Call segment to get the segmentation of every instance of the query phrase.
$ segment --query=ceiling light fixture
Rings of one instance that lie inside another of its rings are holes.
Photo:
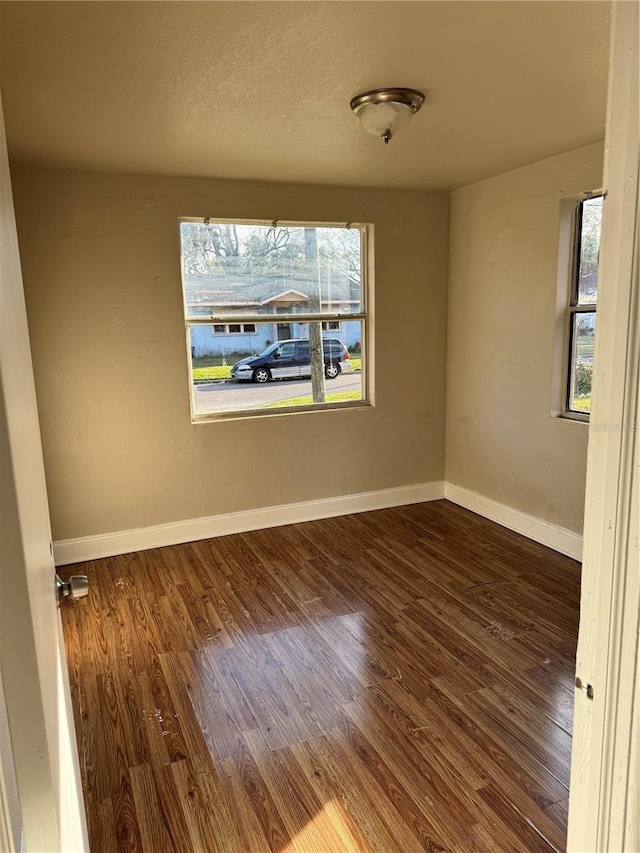
[[[390,141],[397,131],[408,124],[414,114],[421,108],[425,97],[422,92],[412,89],[395,87],[397,88],[381,88],[365,92],[354,97],[350,103],[351,108],[361,122],[364,129],[371,134],[382,138],[386,144]]]

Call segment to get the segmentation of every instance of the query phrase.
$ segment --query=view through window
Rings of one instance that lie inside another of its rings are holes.
[[[580,201],[576,207],[573,272],[569,313],[569,331],[567,391],[566,409],[569,416],[576,415],[588,416],[591,410],[591,402],[596,315],[598,292],[598,266],[603,204],[603,196],[593,196]]]
[[[367,403],[366,364],[368,320],[366,279],[366,225],[242,222],[185,219],[180,221],[181,259],[187,341],[190,363],[192,420],[197,421],[220,416],[279,413],[306,409],[350,407]]]

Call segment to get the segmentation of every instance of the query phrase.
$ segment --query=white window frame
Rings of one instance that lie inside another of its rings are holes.
[[[573,332],[574,316],[581,314],[597,313],[597,303],[578,305],[578,271],[580,246],[579,219],[579,210],[584,201],[606,195],[600,188],[563,199],[560,206],[559,252],[553,370],[551,412],[552,416],[579,423],[589,423],[590,413],[573,410],[569,406],[574,377],[573,350]]]
[[[257,324],[253,323],[235,322],[233,323],[218,323],[212,324],[212,333],[214,336],[225,335],[257,335]],[[237,325],[241,326],[241,331],[235,332],[230,331],[230,325]],[[216,326],[225,326],[225,332],[216,331]],[[247,331],[245,326],[250,325],[254,327],[252,331]]]
[[[292,220],[269,220],[237,219],[213,217],[180,217],[178,221],[178,233],[180,245],[181,273],[186,346],[190,393],[191,419],[194,424],[216,421],[263,417],[275,417],[291,414],[372,407],[374,403],[373,380],[374,349],[373,298],[373,224],[353,222],[327,222]],[[361,274],[360,297],[360,311],[355,313],[325,311],[318,314],[305,313],[247,314],[242,316],[241,323],[255,323],[257,333],[257,326],[275,322],[297,324],[317,321],[324,322],[338,321],[341,325],[345,322],[360,322],[362,331],[361,340],[361,399],[338,402],[315,403],[305,406],[282,407],[270,410],[256,408],[238,411],[199,413],[195,412],[193,402],[193,382],[190,329],[196,326],[210,326],[219,325],[238,324],[238,317],[231,314],[212,314],[208,317],[188,317],[185,284],[183,277],[182,245],[180,238],[180,225],[185,222],[210,224],[249,225],[273,226],[276,221],[279,226],[297,228],[340,228],[357,229],[360,233],[360,266]]]

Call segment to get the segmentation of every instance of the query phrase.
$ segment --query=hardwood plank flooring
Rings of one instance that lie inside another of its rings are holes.
[[[447,502],[439,501],[156,549],[67,567],[60,574],[88,573],[91,583],[89,598],[62,609],[91,851],[143,851],[147,853],[376,853],[452,851],[456,853],[548,853],[565,850],[573,699],[573,680],[580,586],[579,564]]]

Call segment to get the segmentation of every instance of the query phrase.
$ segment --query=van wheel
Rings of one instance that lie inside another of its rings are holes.
[[[264,383],[268,382],[271,378],[270,372],[267,368],[261,367],[254,370],[252,378],[253,382],[260,383]]]
[[[332,362],[328,362],[325,366],[325,376],[331,379],[336,378],[340,373],[340,367],[338,363]]]

